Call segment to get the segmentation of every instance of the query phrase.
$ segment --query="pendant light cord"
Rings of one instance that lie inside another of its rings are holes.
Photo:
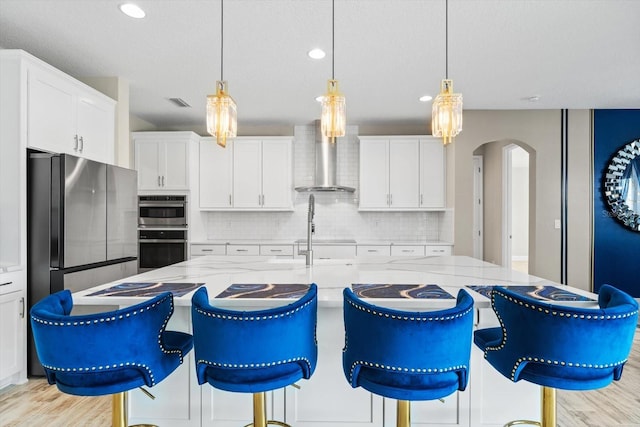
[[[445,0],[445,78],[448,79],[448,0]]]
[[[332,80],[335,80],[335,0],[332,0]]]
[[[224,12],[224,0],[221,0],[221,23],[220,27],[221,31],[221,71],[220,73],[221,77],[221,81],[224,81],[223,73],[224,55],[224,22],[223,18]]]

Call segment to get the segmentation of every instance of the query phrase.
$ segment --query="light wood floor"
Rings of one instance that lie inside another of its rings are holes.
[[[37,426],[56,427],[105,427],[110,426],[111,397],[81,397],[66,395],[58,391],[55,386],[49,386],[44,378],[34,378],[24,385],[8,387],[0,391],[0,427],[33,427]],[[622,379],[603,389],[584,392],[557,391],[557,405],[558,423],[560,427],[596,427],[633,426],[640,427],[640,329],[635,336],[633,350],[625,367]]]

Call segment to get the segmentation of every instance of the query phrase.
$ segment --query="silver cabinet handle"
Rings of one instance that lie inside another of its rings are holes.
[[[390,201],[389,205],[391,206],[393,203],[392,194],[390,194]]]
[[[372,253],[377,253],[378,251],[373,249],[369,249],[368,251],[367,249],[367,252]]]
[[[282,250],[280,249],[271,249],[270,252],[282,252]]]
[[[165,176],[162,176],[162,187],[166,186],[165,185]]]
[[[202,252],[211,252],[214,250],[212,249],[201,249]]]
[[[158,187],[162,186],[161,185],[161,178],[162,177],[158,176]]]
[[[3,286],[10,285],[14,282],[10,281],[8,282],[0,283],[0,286]]]
[[[415,251],[412,249],[403,249],[402,252],[405,253],[412,253]]]
[[[423,205],[423,194],[421,194],[420,197],[420,205]]]
[[[79,150],[81,152],[83,152],[84,143],[83,138],[81,135],[79,139],[80,143]]]
[[[233,195],[229,194],[229,206],[232,206],[232,196]]]
[[[390,198],[388,193],[386,196],[386,204],[388,205],[390,204],[389,201]]]
[[[249,250],[245,249],[235,249],[236,252],[246,252]]]
[[[20,318],[24,318],[25,314],[25,298],[23,297],[21,297],[20,302],[21,306],[20,311]]]
[[[78,149],[78,135],[76,135],[78,134],[74,135],[74,148],[73,146],[74,151],[77,151]]]

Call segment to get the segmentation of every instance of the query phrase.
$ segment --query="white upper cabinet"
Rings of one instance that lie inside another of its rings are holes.
[[[213,209],[222,208],[232,208],[233,176],[233,141],[227,141],[227,147],[223,148],[217,144],[214,138],[208,137],[201,139],[199,143],[199,194],[200,208],[209,208]]]
[[[445,155],[444,146],[440,138],[420,138],[420,207],[426,209],[444,209],[446,206],[445,183]]]
[[[430,137],[408,136],[361,136],[360,141],[360,191],[359,210],[400,210],[398,211],[445,209],[444,199],[444,151],[436,139]]]
[[[202,138],[200,144],[200,175],[199,184],[200,208],[206,210],[228,209],[239,210],[293,210],[291,143],[291,138],[283,137],[239,137],[227,142],[227,148],[222,148],[216,145],[212,138]]]
[[[199,138],[194,132],[133,132],[132,137],[135,148],[135,166],[138,173],[138,189],[142,191],[168,190],[173,191],[184,191],[189,190],[189,144],[197,142]]]
[[[29,147],[59,153],[65,153],[113,164],[115,131],[115,101],[102,94],[63,74],[34,63],[29,66],[27,73],[28,77],[27,104],[28,117],[27,124]]]

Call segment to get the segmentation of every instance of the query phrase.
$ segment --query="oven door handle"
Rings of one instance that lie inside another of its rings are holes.
[[[185,243],[188,242],[184,239],[139,239],[139,243]]]
[[[159,207],[157,208],[171,207],[184,208],[186,204],[176,203],[165,203],[167,204],[161,203],[139,203],[139,207]]]

